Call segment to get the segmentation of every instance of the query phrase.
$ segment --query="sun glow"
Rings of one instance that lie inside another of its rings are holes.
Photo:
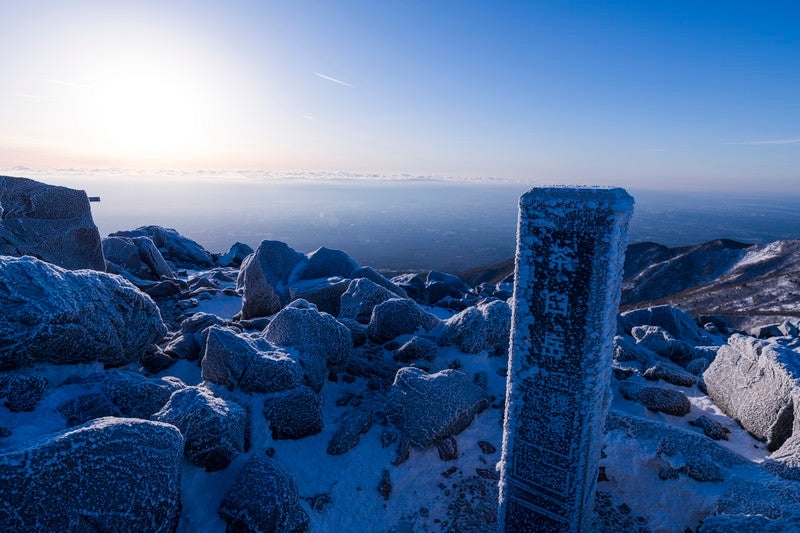
[[[85,126],[95,148],[119,157],[134,158],[190,157],[211,149],[220,128],[222,102],[208,80],[185,64],[152,55],[126,54],[102,59],[94,63],[96,71],[87,73],[87,77],[93,80],[84,92]]]

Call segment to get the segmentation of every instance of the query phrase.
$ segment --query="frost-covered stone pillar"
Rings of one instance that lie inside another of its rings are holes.
[[[634,201],[622,188],[532,188],[520,198],[512,324],[501,469],[499,526],[501,531],[586,531],[590,529],[604,423],[610,400],[610,381],[613,337],[616,327],[627,227]]]

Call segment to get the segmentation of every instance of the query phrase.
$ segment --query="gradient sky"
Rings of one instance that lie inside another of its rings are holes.
[[[613,183],[639,188],[730,189],[796,186],[800,181],[800,10],[795,3],[693,2],[532,2],[404,1],[331,2],[72,1],[0,1],[0,168],[111,167],[135,168],[313,170],[537,179],[555,182]]]

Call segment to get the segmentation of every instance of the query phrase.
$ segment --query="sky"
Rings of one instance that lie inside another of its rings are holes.
[[[789,188],[800,182],[800,10],[791,2],[641,2],[299,1],[20,1],[0,0],[0,167],[178,169],[348,172],[544,180],[548,182],[615,184],[638,188],[707,189]]]

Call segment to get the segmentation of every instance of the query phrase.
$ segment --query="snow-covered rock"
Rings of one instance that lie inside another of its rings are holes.
[[[470,289],[466,283],[455,275],[433,270],[428,273],[426,281],[426,288],[428,303],[432,305],[447,297],[459,299]]]
[[[697,325],[692,316],[678,308],[666,305],[660,305],[626,312],[621,314],[621,320],[628,326],[628,331],[635,326],[657,326],[662,328],[674,337],[687,342],[692,345],[704,345],[712,343]]]
[[[0,255],[21,256],[30,255],[68,269],[92,269],[105,272],[105,265],[99,232],[93,221],[89,201],[85,191],[44,184],[30,179],[0,176]]]
[[[426,331],[430,330],[440,322],[437,317],[425,311],[411,299],[392,298],[374,307],[372,313],[368,327],[367,334],[369,339],[377,343],[384,343],[401,335],[414,333],[421,328]]]
[[[346,291],[341,296],[341,303],[340,307],[339,318],[352,319],[364,324],[368,324],[371,318],[373,308],[377,305],[393,298],[397,298],[398,295],[367,278],[360,278],[350,281]]]
[[[273,314],[280,310],[283,304],[281,296],[292,272],[299,263],[304,259],[304,255],[292,249],[285,242],[265,240],[261,242],[254,254],[250,255],[242,262],[240,271],[237,281],[237,287],[243,291],[241,318],[246,319]]]
[[[6,374],[0,374],[0,400],[4,400],[4,405],[12,412],[33,411],[43,397],[48,386],[47,380],[40,376],[32,376],[10,373]]]
[[[227,267],[240,267],[245,258],[255,251],[248,245],[237,241],[226,254],[215,257],[215,262],[218,266]]]
[[[417,368],[405,367],[397,371],[393,385],[387,394],[386,405],[386,415],[390,422],[398,429],[405,440],[413,446],[422,449],[426,448],[461,432],[471,424],[476,415],[488,407],[489,403],[486,391],[474,384],[468,375],[456,370],[447,369],[430,375]]]
[[[340,455],[345,453],[356,446],[360,439],[360,435],[367,433],[372,425],[374,418],[371,407],[363,405],[361,405],[348,411],[338,420],[336,429],[331,439],[328,444],[327,451],[328,455]]]
[[[309,518],[304,509],[300,506],[298,492],[293,478],[268,457],[252,456],[243,467],[219,508],[219,514],[227,523],[227,531],[238,532],[262,532],[301,533],[308,530]]]
[[[271,345],[263,339],[251,338],[230,329],[214,326],[208,330],[206,348],[201,362],[203,379],[225,386],[232,390],[237,387],[244,392],[263,393],[278,392],[294,388],[302,384],[303,372],[300,364],[284,350]]]
[[[212,267],[214,258],[202,246],[193,240],[180,234],[174,229],[152,225],[140,227],[134,230],[113,232],[108,236],[113,237],[149,237],[158,248],[165,259],[177,267],[193,269],[203,267]]]
[[[797,383],[800,376],[800,365],[798,353],[789,348],[776,343],[736,334],[728,338],[728,344],[720,348],[715,359],[702,375],[709,395],[718,407],[731,417],[738,419],[745,428],[758,438],[766,441],[769,450],[777,450],[794,431],[795,425],[800,418],[797,410],[800,406],[800,388]]]
[[[352,272],[351,277],[352,279],[365,278],[385,288],[398,296],[405,298],[408,296],[404,290],[370,266],[362,266]]]
[[[299,360],[309,379],[309,384],[316,390],[320,390],[327,375],[327,367],[342,367],[347,364],[352,348],[352,337],[350,331],[329,314],[319,312],[314,305],[302,300],[297,300],[277,313],[264,332],[264,338],[270,342],[279,346],[292,347],[299,352]]]
[[[161,339],[167,333],[158,308],[151,299],[120,277],[89,270],[70,271],[30,257],[14,258],[0,256],[0,350],[0,370],[14,369],[40,362],[64,364],[98,361],[108,366],[115,366],[137,361],[150,345]]]
[[[408,363],[418,360],[423,360],[432,361],[437,353],[437,344],[431,340],[420,336],[414,336],[396,350],[393,356],[396,361]]]
[[[444,329],[439,339],[440,345],[456,344],[465,353],[477,353],[485,349],[491,354],[506,354],[508,349],[511,321],[511,309],[505,301],[499,300],[490,300],[465,309],[444,322]]]
[[[66,419],[69,426],[85,423],[92,419],[107,416],[148,419],[168,402],[173,392],[187,387],[182,381],[174,377],[166,377],[158,379],[148,378],[137,373],[120,370],[107,370],[79,378],[69,380],[64,384],[79,389],[74,398],[61,404],[57,409]]]
[[[685,365],[694,358],[694,350],[690,344],[682,340],[674,338],[668,331],[658,326],[637,326],[632,328],[631,333],[636,340],[638,345],[669,359],[679,364]]]
[[[620,392],[624,398],[641,403],[649,410],[655,412],[661,412],[675,416],[683,416],[689,413],[691,409],[691,403],[685,394],[681,391],[651,386],[640,386],[630,383],[622,383],[620,387]]]
[[[213,326],[225,326],[225,321],[216,315],[205,313],[197,313],[181,322],[181,333],[172,339],[165,348],[166,353],[175,357],[192,361],[196,360],[200,358],[205,347],[208,329]]]
[[[304,280],[296,281],[287,287],[286,297],[286,301],[293,301],[299,299],[303,299],[317,306],[318,310],[336,316],[339,314],[341,297],[350,284],[350,280],[338,278],[319,278],[321,279]]]
[[[291,281],[300,280],[306,280],[335,277],[346,278],[350,278],[352,274],[358,267],[357,263],[347,254],[340,250],[334,250],[323,247],[320,248],[309,254],[306,258],[291,275]]]
[[[174,278],[175,274],[151,239],[147,237],[137,237],[133,238],[121,237],[107,237],[102,240],[102,245],[109,272],[118,273],[133,281],[142,280],[158,280],[162,278]]]
[[[322,401],[318,394],[306,386],[302,386],[295,389],[272,395],[264,400],[264,416],[269,421],[273,439],[299,439],[319,433],[323,428]]]
[[[427,303],[427,291],[425,278],[418,273],[407,273],[391,278],[391,282],[404,290],[408,297],[418,302]]]
[[[235,403],[215,396],[207,389],[202,387],[187,387],[173,393],[166,405],[152,416],[153,420],[173,425],[179,429],[185,441],[183,452],[188,461],[209,471],[223,470],[236,456],[245,451],[245,436],[249,422],[246,410]]]
[[[7,531],[136,531],[170,532],[176,529],[181,507],[181,458],[184,442],[177,429],[171,425],[135,419],[102,418],[82,426],[32,442],[21,448],[0,453],[0,529]]]

